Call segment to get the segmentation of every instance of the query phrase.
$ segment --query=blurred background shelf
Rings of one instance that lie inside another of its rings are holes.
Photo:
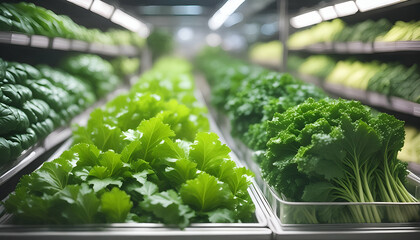
[[[352,88],[337,84],[325,82],[320,78],[308,75],[297,73],[293,73],[299,78],[306,82],[314,84],[321,87],[333,96],[357,100],[362,102],[373,107],[384,108],[396,112],[410,115],[420,119],[420,104],[409,101],[396,97],[391,96],[387,96],[374,92],[366,91],[359,89]]]
[[[98,43],[91,43],[83,41],[71,39],[68,39],[57,37],[52,38],[44,36],[36,35],[29,35],[20,33],[10,32],[0,32],[0,43],[8,45],[8,44],[13,45],[23,46],[35,48],[40,48],[57,50],[66,51],[72,51],[76,52],[98,54],[106,56],[123,56],[130,57],[139,56],[140,52],[138,48],[133,46],[125,45],[118,46],[116,45],[109,45]]]
[[[333,54],[361,54],[384,53],[402,53],[415,51],[416,52],[420,51],[420,41],[399,41],[395,42],[343,42],[321,43],[313,44],[305,47],[299,48],[289,48],[289,52],[306,52],[310,53]]]

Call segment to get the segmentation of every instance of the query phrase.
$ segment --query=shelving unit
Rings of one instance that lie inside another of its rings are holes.
[[[107,58],[122,57],[148,57],[143,50],[138,47],[129,45],[110,45],[94,42],[88,42],[75,39],[68,39],[60,37],[50,37],[39,35],[32,35],[16,32],[0,31],[0,48],[3,49],[0,57],[4,59],[19,62],[27,62],[34,65],[47,63],[51,65],[55,65],[64,57],[74,53],[97,54]],[[29,148],[23,151],[18,158],[4,164],[0,168],[0,197],[4,197],[13,190],[20,177],[28,171],[45,161],[47,155],[65,141],[70,138],[72,133],[71,126],[74,124],[85,125],[90,114],[95,108],[102,106],[111,99],[120,94],[127,91],[132,84],[137,80],[139,72],[134,76],[126,76],[127,79],[123,79],[120,86],[112,91],[75,117],[66,125],[58,128]],[[77,19],[83,24],[87,24],[88,27],[108,27],[116,28],[120,26],[104,18],[78,6],[68,1],[46,1],[38,4],[38,1],[29,1],[49,9],[49,5],[55,12],[58,8],[60,13],[72,13],[72,17]],[[21,1],[10,0],[11,3],[17,3]],[[92,16],[95,21],[88,21]],[[147,66],[148,59],[143,59]]]
[[[391,96],[387,96],[374,92],[366,91],[358,89],[351,88],[336,84],[325,82],[321,79],[316,77],[297,73],[293,73],[299,78],[309,83],[319,86],[334,96],[338,96],[344,98],[357,100],[363,103],[373,107],[378,107],[387,109],[393,111],[411,115],[416,117],[420,117],[420,104],[412,102],[396,97]]]
[[[289,53],[318,54],[331,54],[347,58],[351,56],[368,56],[373,59],[377,58],[381,59],[381,54],[387,54],[389,60],[391,57],[396,61],[401,58],[414,64],[420,60],[416,54],[420,51],[420,41],[373,42],[326,42],[313,44],[305,47],[297,48],[287,48],[287,41],[281,41],[285,47],[286,57]],[[408,101],[397,97],[387,96],[374,92],[364,91],[326,82],[316,77],[294,72],[294,74],[303,80],[321,87],[329,93],[337,97],[358,100],[373,107],[378,107],[396,112],[410,115],[416,117],[420,117],[419,112],[419,104]],[[343,20],[354,24],[360,21],[360,19],[377,19],[386,14],[392,13],[391,15],[394,20],[401,18],[407,20],[415,14],[414,9],[420,7],[420,1],[416,0],[403,2],[364,12],[359,11],[354,14],[341,17]],[[338,0],[318,4],[312,7],[303,8],[291,14],[289,19],[295,16],[312,10],[317,11],[321,8],[343,2]],[[287,60],[283,56],[282,67],[285,70]],[[409,11],[407,15],[404,15],[402,9]],[[287,32],[298,31],[302,29],[292,29]],[[412,57],[405,57],[407,54],[413,54]]]

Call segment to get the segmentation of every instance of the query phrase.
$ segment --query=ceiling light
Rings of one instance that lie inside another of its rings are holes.
[[[343,3],[335,4],[334,6],[338,16],[341,17],[351,15],[356,13],[357,11],[358,13],[358,9],[354,1],[348,1]]]
[[[319,9],[319,12],[321,16],[324,21],[326,20],[330,20],[338,17],[338,16],[333,6],[329,6],[327,7],[326,7]]]
[[[93,0],[67,0],[67,1],[79,6],[86,9],[89,9],[92,4]]]
[[[104,2],[100,0],[94,0],[94,1],[90,9],[93,12],[106,18],[110,18],[114,10],[114,7],[111,5]]]
[[[136,32],[142,37],[147,37],[150,33],[150,31],[146,24],[135,18],[120,10],[121,9],[116,9],[114,13],[111,18],[111,21],[125,28],[134,32]]]
[[[246,0],[228,0],[210,19],[208,22],[208,25],[211,30],[215,30],[219,29],[231,14]]]
[[[406,1],[407,0],[356,0],[356,3],[360,11],[363,12],[387,6]]]
[[[310,11],[312,12],[305,13],[294,17],[290,19],[290,22],[292,26],[296,28],[300,28],[316,24],[321,22],[322,20],[321,16],[320,15],[317,11]]]
[[[228,18],[225,22],[224,25],[226,27],[230,27],[242,21],[243,20],[243,16],[242,14],[237,12],[238,13],[234,13],[229,17]]]

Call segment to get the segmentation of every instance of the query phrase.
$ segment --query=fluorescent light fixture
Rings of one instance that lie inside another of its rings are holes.
[[[238,13],[234,13],[228,17],[229,18],[225,21],[224,26],[225,27],[230,27],[242,21],[243,19],[243,14],[236,12]]]
[[[330,6],[326,7],[319,9],[319,12],[321,16],[324,21],[333,19],[338,17],[338,16],[333,6]]]
[[[146,37],[150,34],[150,30],[146,24],[109,4],[104,2],[100,0],[67,0],[67,1],[89,10],[97,14],[109,19],[113,22],[127,29],[137,33],[142,37]]]
[[[162,6],[153,5],[149,6],[143,6],[138,8],[141,14],[144,15],[199,15],[203,13],[203,7],[196,5],[186,5],[166,6]]]
[[[357,11],[358,13],[358,8],[355,3],[354,1],[353,1],[342,2],[344,3],[335,4],[334,6],[338,16],[341,17],[351,15],[356,13]]]
[[[228,18],[245,0],[227,0],[227,2],[209,19],[208,24],[208,25],[211,30],[215,30],[219,29]]]
[[[172,6],[172,14],[177,15],[199,15],[203,13],[203,9],[201,6],[193,5],[178,5],[176,6]]]
[[[405,0],[356,0],[356,3],[360,11],[363,12],[379,8],[391,5],[402,2],[407,1]]]
[[[135,18],[120,10],[121,9],[116,9],[113,14],[111,18],[111,21],[125,28],[134,32],[136,32],[142,37],[147,37],[150,33],[150,31],[146,24]]]
[[[322,22],[322,19],[320,15],[317,11],[310,11],[312,12],[305,13],[294,17],[290,19],[290,22],[292,26],[296,28],[300,28],[316,24]]]
[[[114,10],[114,7],[111,5],[104,2],[100,0],[94,0],[94,1],[90,9],[93,12],[106,18],[110,18]]]
[[[86,9],[89,9],[92,4],[93,0],[67,0],[67,1],[79,6]]]

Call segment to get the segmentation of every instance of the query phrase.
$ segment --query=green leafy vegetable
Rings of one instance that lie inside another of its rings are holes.
[[[57,159],[44,164],[40,169],[22,178],[16,190],[5,203],[7,211],[16,214],[16,222],[23,223],[61,224],[117,222],[158,222],[185,228],[192,222],[248,222],[253,220],[254,207],[246,191],[253,173],[243,168],[238,168],[229,156],[230,149],[219,141],[218,135],[199,131],[208,131],[208,125],[204,109],[197,103],[194,97],[192,79],[188,78],[179,81],[180,76],[184,76],[192,68],[183,61],[180,67],[166,65],[171,71],[164,73],[169,80],[175,78],[173,85],[152,86],[149,92],[145,92],[148,88],[143,84],[139,93],[135,87],[130,93],[118,96],[103,107],[92,112],[86,127],[76,126],[73,133],[74,145]],[[176,94],[166,88],[182,82],[192,81],[185,86],[178,86],[183,98],[176,100],[171,98]],[[14,139],[0,138],[0,149],[10,149]],[[156,73],[148,76],[156,76],[157,72],[165,70],[165,65],[157,64]],[[170,94],[168,95],[155,95],[152,90]],[[162,63],[179,63],[179,60],[166,60]],[[177,101],[186,100],[186,105],[182,104]],[[30,206],[36,206],[38,210],[33,210]]]
[[[269,183],[291,200],[300,201],[336,201],[359,202],[413,202],[417,201],[405,188],[403,184],[407,173],[406,166],[395,157],[403,145],[404,139],[403,123],[389,115],[381,113],[376,115],[371,113],[370,109],[355,101],[337,100],[328,99],[317,101],[310,99],[304,103],[288,110],[282,114],[276,114],[274,120],[269,122],[269,135],[272,137],[268,143],[266,158],[262,160],[261,165],[263,175]],[[382,222],[382,215],[376,206],[351,209],[351,217],[357,222]],[[406,209],[401,212],[394,212],[390,218],[391,222],[410,221],[417,218],[414,213],[408,213]]]
[[[111,191],[103,194],[101,198],[101,210],[105,215],[108,222],[125,222],[128,214],[133,205],[133,204],[130,200],[130,196],[125,193],[125,192],[118,189],[114,187]]]
[[[200,173],[196,179],[189,180],[181,187],[180,192],[183,201],[190,205],[195,209],[202,212],[213,210],[217,208],[226,207],[232,206],[233,199],[233,195],[230,191],[228,185],[218,182],[216,177],[210,175],[205,173]]]

